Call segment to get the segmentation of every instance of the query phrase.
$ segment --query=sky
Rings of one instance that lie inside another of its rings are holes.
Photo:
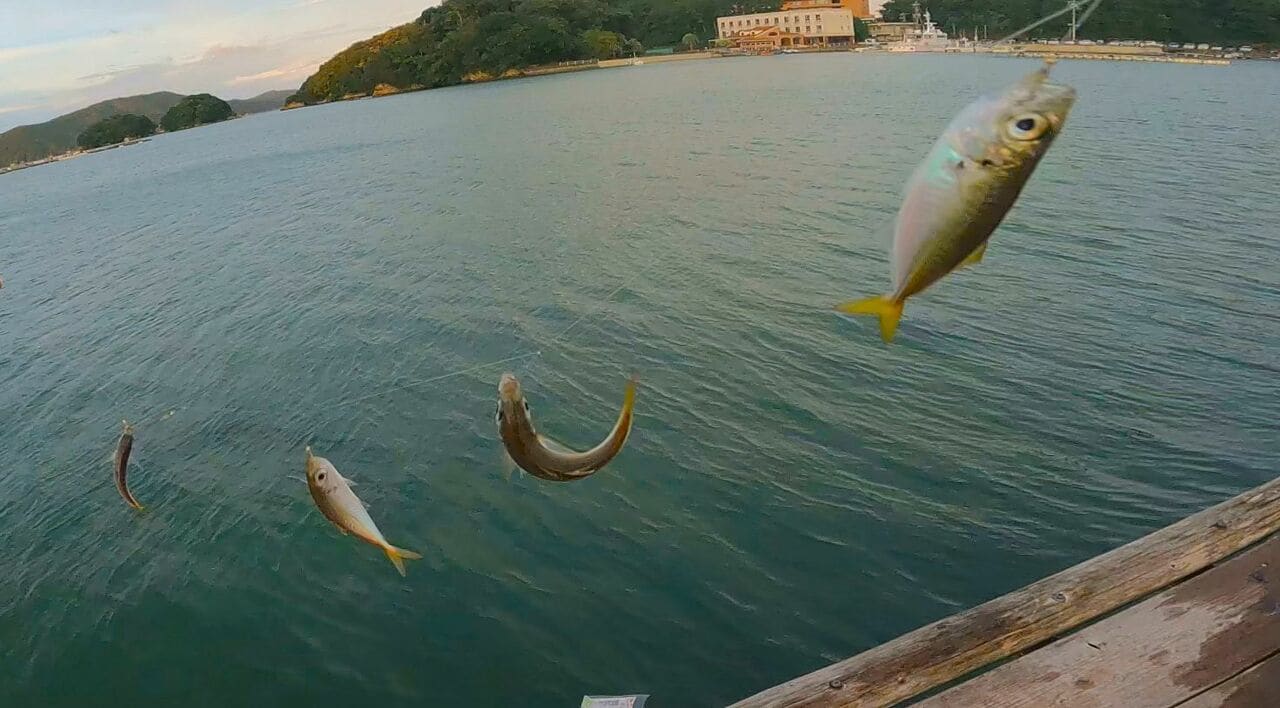
[[[165,90],[185,94],[207,92],[223,98],[244,98],[275,89],[296,89],[319,64],[347,46],[393,26],[413,20],[437,0],[0,0],[0,132],[18,125],[43,121],[105,99]]]

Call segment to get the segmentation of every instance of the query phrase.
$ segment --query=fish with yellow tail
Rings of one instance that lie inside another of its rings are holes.
[[[383,551],[402,577],[406,575],[403,559],[422,559],[420,554],[390,545],[368,513],[365,505],[351,490],[352,482],[341,475],[329,460],[313,455],[311,448],[306,447],[306,480],[313,500],[323,515],[344,535],[349,533]]]
[[[1038,164],[1061,130],[1077,95],[1073,88],[1049,82],[1050,62],[999,94],[978,99],[957,115],[909,180],[895,225],[892,251],[893,289],[889,294],[838,305],[837,310],[846,314],[878,316],[883,341],[892,341],[905,301],[958,268],[978,263],[985,253],[988,239],[1005,217]]]
[[[514,375],[506,372],[501,378],[498,389],[499,397],[496,412],[496,424],[507,454],[514,463],[533,476],[550,481],[573,481],[589,476],[605,466],[622,450],[632,428],[637,380],[634,376],[628,381],[621,410],[613,428],[601,443],[584,452],[575,452],[557,444],[538,433],[534,427],[530,408]]]

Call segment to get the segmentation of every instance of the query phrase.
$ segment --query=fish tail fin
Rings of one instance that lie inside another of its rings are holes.
[[[403,560],[407,559],[412,560],[418,560],[423,557],[419,554],[409,550],[387,545],[383,549],[388,558],[396,568],[399,573],[402,577],[406,576],[406,569]]]
[[[891,342],[903,311],[903,302],[895,299],[890,296],[878,296],[845,303],[837,306],[837,310],[844,313],[854,315],[873,315],[879,318],[880,330],[882,338],[886,343]]]
[[[624,398],[623,407],[629,410],[633,408],[635,399],[638,382],[638,374],[632,373],[628,380],[625,391]]]

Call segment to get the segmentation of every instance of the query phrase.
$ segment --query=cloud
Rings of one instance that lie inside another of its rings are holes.
[[[261,82],[272,79],[287,77],[299,77],[304,78],[314,72],[319,65],[317,61],[286,67],[279,67],[247,76],[237,76],[227,81],[227,85],[237,85],[247,83]]]
[[[24,105],[0,106],[0,115],[9,113],[32,110],[38,108],[41,104],[26,104]]]
[[[166,90],[181,93],[211,92],[224,98],[241,98],[271,89],[296,88],[314,68],[351,43],[416,17],[432,0],[262,0],[252,2],[196,3],[186,0],[122,0],[129,13],[106,14],[90,35],[83,26],[55,23],[37,9],[40,3],[14,11],[14,23],[0,28],[0,107],[0,128],[0,132],[22,121],[42,120],[107,98]],[[359,26],[351,23],[352,16],[361,18]]]

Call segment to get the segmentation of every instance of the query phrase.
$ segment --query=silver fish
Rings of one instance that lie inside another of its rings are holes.
[[[498,386],[499,398],[496,411],[496,424],[506,452],[514,463],[533,476],[550,481],[570,481],[587,477],[602,468],[622,450],[631,430],[637,381],[634,375],[628,382],[621,411],[613,428],[605,439],[596,446],[584,452],[572,451],[538,434],[533,425],[529,405],[523,396],[519,382],[513,374],[504,373]]]
[[[882,339],[891,342],[906,300],[958,268],[981,261],[990,236],[1005,217],[1044,154],[1061,130],[1077,96],[1074,88],[1048,82],[1049,62],[1041,68],[998,95],[980,98],[958,114],[911,177],[895,225],[892,256],[893,290],[888,294],[838,305],[837,310],[850,314],[879,316]]]
[[[407,574],[402,559],[422,559],[420,554],[390,545],[369,515],[365,505],[350,488],[353,483],[342,476],[327,459],[313,455],[311,448],[306,447],[306,479],[310,493],[316,505],[325,517],[344,535],[350,533],[362,540],[381,549],[403,577]]]

